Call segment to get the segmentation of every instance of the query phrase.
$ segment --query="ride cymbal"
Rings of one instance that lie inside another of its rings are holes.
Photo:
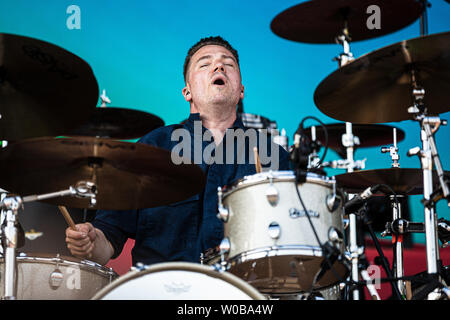
[[[412,70],[414,70],[416,84],[426,90],[423,100],[427,114],[438,114],[450,111],[450,32],[446,32],[403,41],[369,53],[343,66],[324,79],[315,90],[314,99],[316,106],[325,114],[337,120],[363,124],[393,122],[413,119],[413,115],[408,112],[408,108],[413,105],[413,91]]]
[[[19,141],[8,146],[0,151],[1,184],[4,189],[21,196],[38,195],[66,190],[71,186],[75,186],[79,181],[91,181],[95,183],[97,192],[96,201],[96,206],[90,207],[90,200],[73,196],[50,199],[44,202],[75,208],[122,210],[135,209],[160,206],[184,200],[200,192],[204,188],[205,178],[200,166],[184,164],[176,165],[172,162],[170,151],[140,143],[133,143],[90,137],[56,138],[45,137]]]
[[[271,23],[271,30],[277,35],[283,38],[294,41],[308,43],[336,43],[336,38],[346,26],[352,42],[369,39],[385,35],[401,29],[409,25],[418,19],[423,11],[423,7],[422,2],[414,0],[397,0],[393,1],[375,0],[313,0],[304,2],[287,9],[276,16]],[[375,5],[380,9],[381,20],[381,24],[380,28],[369,28],[367,23],[370,16],[368,12],[368,7]]]

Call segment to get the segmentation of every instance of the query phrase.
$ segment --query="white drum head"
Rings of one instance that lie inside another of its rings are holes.
[[[217,271],[213,267],[193,263],[181,262],[171,262],[169,263],[162,263],[151,266],[141,271],[132,271],[117,279],[97,293],[93,298],[95,300],[101,299],[102,300],[260,300],[267,299],[253,287],[230,273]]]

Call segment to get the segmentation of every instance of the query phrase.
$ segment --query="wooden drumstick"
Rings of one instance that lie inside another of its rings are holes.
[[[260,160],[258,153],[258,151],[257,147],[254,147],[253,149],[255,158],[255,162],[256,172],[258,173],[262,172],[262,168]]]
[[[58,206],[59,209],[63,215],[67,223],[72,230],[77,231],[75,224],[70,215],[68,211],[65,206]]]

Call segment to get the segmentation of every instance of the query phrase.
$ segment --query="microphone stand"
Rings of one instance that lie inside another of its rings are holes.
[[[367,214],[368,212],[367,203],[364,207],[359,210],[359,215],[361,216],[364,223],[368,228],[369,233],[373,241],[377,251],[380,257],[382,266],[386,273],[389,279],[393,279],[388,260],[385,256],[379,243],[376,235],[372,227],[372,223],[369,219]],[[393,280],[390,281],[392,288],[392,292],[396,296],[398,300],[402,300],[402,295],[399,289],[395,284]]]

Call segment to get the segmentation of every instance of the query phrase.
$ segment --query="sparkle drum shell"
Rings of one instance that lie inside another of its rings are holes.
[[[327,272],[318,281],[314,282],[315,275],[320,271],[323,260],[322,252],[295,189],[297,187],[322,245],[337,234],[342,235],[343,229],[343,212],[342,205],[343,195],[336,187],[334,179],[311,173],[306,174],[306,182],[297,185],[292,171],[277,171],[275,172],[265,172],[245,177],[234,184],[224,188],[222,199],[219,198],[219,213],[225,209],[225,214],[221,215],[224,222],[224,239],[219,247],[205,255],[205,261],[209,264],[216,263],[220,252],[225,259],[230,272],[257,288],[261,293],[289,293],[309,291],[313,285],[314,289],[329,287],[345,277],[348,269],[338,260],[333,265],[333,270]],[[341,241],[336,246],[342,254],[344,247]]]
[[[30,256],[22,253],[16,257],[16,292],[15,297],[19,300],[89,300],[102,288],[109,284],[118,276],[112,269],[104,267],[94,262],[86,260],[82,260],[72,257],[46,254],[42,254]],[[4,296],[4,258],[0,258],[0,282],[1,286],[0,291],[2,296]]]

